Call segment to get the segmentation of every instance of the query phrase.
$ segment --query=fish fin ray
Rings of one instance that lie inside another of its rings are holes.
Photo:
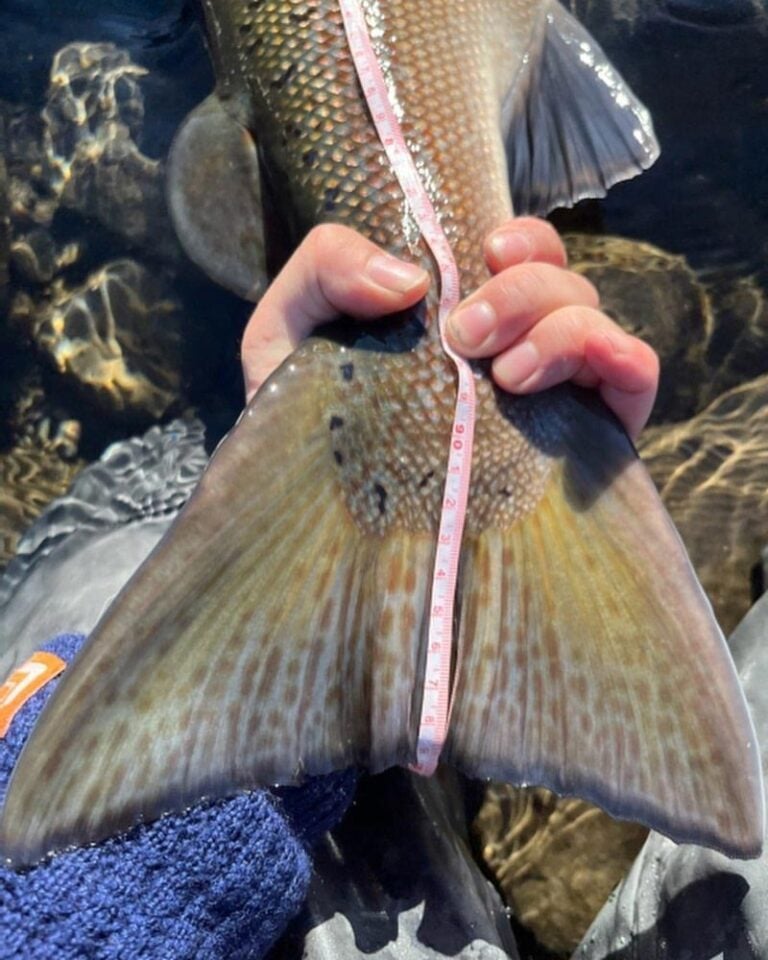
[[[107,611],[43,712],[16,766],[0,821],[0,852],[17,864],[35,862],[48,852],[101,839],[141,821],[180,810],[204,796],[223,796],[258,785],[298,782],[307,776],[362,763],[375,770],[414,759],[419,697],[415,680],[423,652],[424,613],[434,538],[428,530],[411,534],[397,526],[374,537],[354,520],[339,489],[326,410],[338,361],[317,341],[308,343],[271,378],[217,450],[195,493],[168,533]]]
[[[169,208],[177,235],[187,255],[211,278],[239,296],[252,301],[257,301],[267,284],[267,275],[261,181],[257,151],[251,134],[226,111],[213,93],[186,117],[175,137],[168,157],[167,192]]]
[[[546,786],[562,794],[577,794],[603,807],[615,817],[642,821],[679,841],[704,842],[733,855],[755,856],[762,842],[764,813],[759,753],[752,724],[727,647],[677,534],[647,473],[623,432],[586,403],[576,405],[560,428],[563,439],[545,494],[537,507],[511,526],[488,526],[466,540],[459,596],[461,601],[459,654],[450,734],[444,758],[471,775]]]
[[[570,206],[584,198],[604,196],[610,185],[638,174],[653,164],[659,152],[650,116],[585,28],[557,2],[551,2],[542,13],[540,53],[532,59],[525,76],[514,88],[511,101],[504,106],[507,119],[507,149],[513,205],[516,213],[544,214],[559,206]]]

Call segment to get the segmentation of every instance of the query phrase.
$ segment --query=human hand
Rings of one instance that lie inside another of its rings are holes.
[[[484,252],[488,266],[494,276],[463,302],[449,318],[447,334],[452,347],[467,358],[492,358],[492,374],[499,387],[516,394],[529,394],[569,380],[578,385],[597,389],[605,403],[618,417],[633,440],[639,435],[651,412],[658,386],[659,364],[655,351],[646,343],[628,333],[599,309],[599,294],[589,281],[568,269],[565,248],[555,229],[548,222],[528,216],[510,220],[487,237]]]
[[[488,236],[485,257],[493,276],[455,310],[447,328],[452,346],[466,357],[493,357],[492,372],[499,386],[514,393],[532,393],[566,380],[597,389],[633,438],[639,434],[652,408],[658,381],[658,361],[651,347],[627,333],[598,309],[598,294],[587,280],[565,269],[566,253],[557,232],[547,222],[529,217],[512,219]],[[356,232],[338,225],[324,225],[310,232],[264,295],[248,323],[242,342],[242,358],[247,398],[315,327],[344,313],[372,319],[413,306],[426,294],[431,279],[423,269],[389,256]],[[463,312],[474,305],[474,315]]]

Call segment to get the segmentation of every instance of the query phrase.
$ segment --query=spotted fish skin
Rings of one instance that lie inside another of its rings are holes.
[[[348,47],[341,13],[336,2],[205,3],[212,31],[227,54],[226,80],[219,92],[223,105],[237,114],[243,101],[250,105],[243,124],[256,131],[269,187],[299,236],[318,223],[344,223],[396,255],[418,262],[435,277],[423,329],[408,348],[381,353],[374,379],[341,385],[340,408],[347,408],[353,394],[365,411],[376,409],[367,441],[344,454],[344,485],[358,520],[375,528],[404,522],[412,529],[437,531],[447,443],[453,415],[455,371],[438,342],[436,315],[437,270],[373,126]],[[453,29],[445,30],[446,8],[442,0],[419,3],[364,4],[377,52],[397,105],[402,129],[445,231],[458,266],[462,293],[466,296],[490,276],[482,253],[484,237],[512,214],[506,158],[498,127],[503,96],[541,27],[542,3],[501,0],[470,0],[454,5]],[[549,471],[548,459],[537,454],[536,443],[545,441],[550,406],[570,403],[563,392],[513,403],[493,387],[485,366],[478,363],[477,476],[468,517],[469,529],[482,529],[491,517],[521,515],[535,506]],[[366,492],[363,476],[372,474],[386,490],[387,511],[379,510],[380,499]],[[493,484],[494,463],[506,471],[504,480]],[[388,337],[391,344],[403,343],[398,329]],[[516,463],[516,476],[510,479],[504,466]],[[420,472],[429,481],[413,489]]]
[[[414,762],[428,641],[429,595],[455,390],[455,373],[439,346],[435,318],[435,285],[420,309],[374,326],[342,321],[305,342],[263,386],[216,453],[192,497],[168,533],[107,611],[47,706],[17,766],[0,817],[0,851],[17,865],[34,862],[50,851],[96,840],[200,799],[359,764],[373,770]],[[484,365],[476,364],[478,416],[468,512],[460,563],[452,714],[444,758],[472,776],[543,785],[590,799],[618,817],[639,819],[679,840],[706,843],[733,855],[756,856],[764,831],[762,778],[755,735],[728,651],[676,533],[625,433],[595,397],[566,386],[519,399],[496,390]],[[554,0],[364,0],[363,5],[401,124],[457,260],[464,295],[487,278],[481,241],[511,213],[510,189],[533,209],[595,193],[652,162],[656,147],[643,112],[589,36]],[[297,239],[318,222],[342,222],[438,275],[374,131],[354,73],[337,5],[329,0],[204,0],[218,93],[190,116],[177,138],[170,167],[171,207],[194,256],[221,258],[213,273],[248,294],[255,212],[238,220],[238,208],[262,202],[258,178]]]

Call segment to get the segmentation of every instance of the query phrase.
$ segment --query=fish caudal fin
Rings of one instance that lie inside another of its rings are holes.
[[[559,206],[570,206],[583,198],[603,196],[612,184],[639,174],[656,160],[659,150],[649,115],[588,32],[557,1],[543,4],[539,42],[525,74],[516,83],[505,106],[506,140],[513,206],[516,212],[544,214]]]
[[[54,694],[24,750],[11,782],[0,822],[0,853],[16,864],[34,863],[48,852],[94,841],[207,796],[223,796],[258,784],[285,783],[359,763],[376,770],[412,761],[420,701],[417,679],[434,536],[400,530],[373,535],[360,529],[345,506],[332,446],[335,423],[327,418],[339,364],[325,343],[308,342],[268,381],[216,452],[198,488],[168,534],[114,602]]]
[[[527,515],[508,527],[490,526],[469,536],[462,559],[459,655],[450,736],[444,758],[470,775],[547,786],[559,793],[586,797],[617,817],[642,821],[679,841],[700,842],[736,856],[757,856],[763,841],[763,794],[758,745],[731,658],[678,536],[648,476],[623,432],[584,400],[568,408],[568,423],[561,424],[562,446],[542,501]]]

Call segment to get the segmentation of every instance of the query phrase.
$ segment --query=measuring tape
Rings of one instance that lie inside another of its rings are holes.
[[[458,372],[458,389],[453,421],[432,581],[424,688],[414,770],[426,776],[434,774],[446,736],[450,712],[450,692],[454,607],[460,551],[469,489],[476,406],[474,379],[469,364],[452,351],[445,338],[445,325],[448,315],[461,299],[458,269],[446,236],[408,148],[388,95],[386,82],[371,42],[360,0],[339,0],[350,50],[370,113],[393,170],[407,199],[416,222],[437,263],[440,275],[439,330],[442,347],[455,364]]]

